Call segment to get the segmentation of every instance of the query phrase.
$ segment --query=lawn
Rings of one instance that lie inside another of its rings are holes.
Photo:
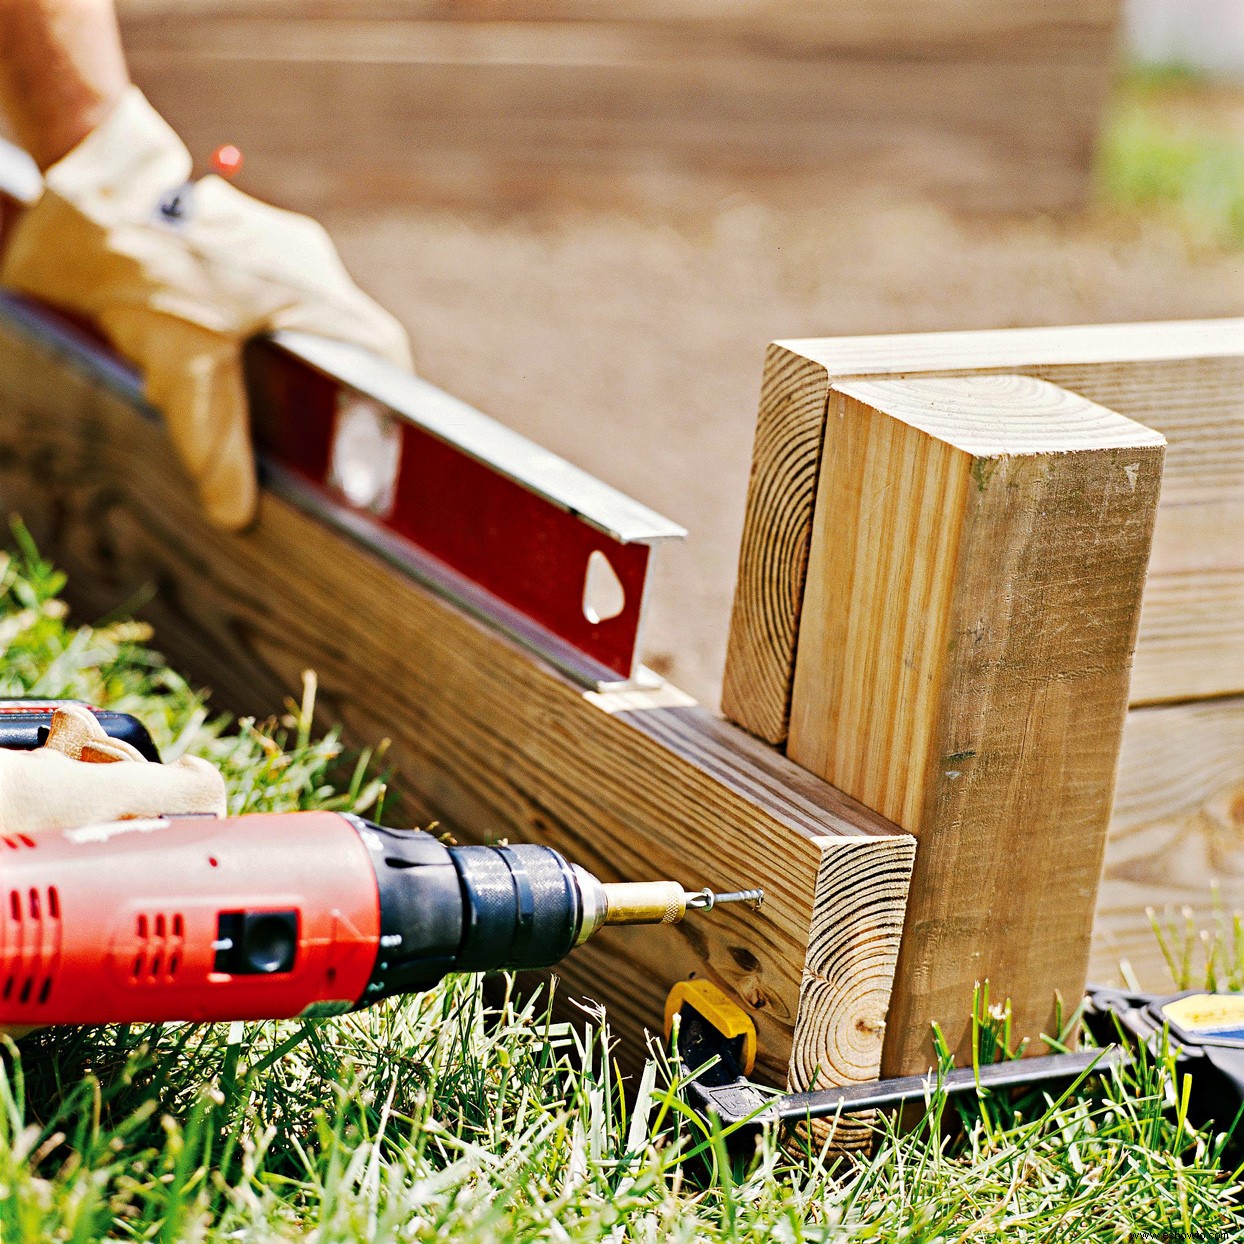
[[[902,1135],[881,1119],[872,1153],[835,1162],[803,1141],[769,1133],[744,1146],[691,1114],[680,1099],[677,1072],[655,1038],[645,1077],[624,1094],[612,1072],[609,1031],[587,1014],[573,1024],[551,1022],[545,997],[485,1003],[477,980],[453,977],[435,991],[338,1019],[210,1026],[123,1027],[39,1032],[7,1048],[0,1078],[0,1241],[191,1240],[636,1240],[1143,1240],[1214,1241],[1238,1238],[1239,1156],[1221,1132],[1196,1129],[1186,1118],[1187,1082],[1161,1054],[1143,1067],[1082,1083],[1056,1101],[1042,1095],[950,1105],[935,1092],[925,1122]],[[220,717],[157,653],[142,622],[74,623],[60,597],[64,577],[44,561],[19,529],[0,571],[0,637],[6,645],[0,693],[70,696],[140,714],[167,758],[191,751],[220,765],[227,778],[232,812],[331,807],[401,818],[383,780],[383,755],[349,756],[335,732],[317,733],[311,722],[314,681],[281,722]],[[1005,1012],[996,1008],[981,1027],[984,1058],[999,1052]]]

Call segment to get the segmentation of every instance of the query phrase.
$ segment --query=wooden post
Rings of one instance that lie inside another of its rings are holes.
[[[1081,995],[1163,460],[1163,436],[1074,394],[1028,377],[843,381],[830,394],[794,676],[788,756],[915,834],[917,857],[886,1038],[884,1070],[894,1074],[924,1071],[932,1062],[931,1022],[938,1021],[959,1055],[966,1055],[973,985],[989,979],[993,999],[1013,999],[1016,1034],[1034,1039],[1054,1032],[1057,994],[1071,1013]]]
[[[1169,445],[1131,691],[1133,706],[1244,693],[1244,470],[1244,319],[832,338],[774,343],[768,350],[721,704],[727,716],[774,745],[786,741],[794,661],[830,385],[843,380],[894,377],[1024,374],[1049,381],[1163,432]]]
[[[784,745],[788,732],[796,640],[802,607],[831,376],[823,364],[773,343],[766,354],[747,506],[732,613],[721,704],[724,714],[770,744]]]
[[[1094,980],[1123,982],[1120,957],[1147,989],[1172,985],[1145,909],[1192,907],[1198,927],[1211,925],[1216,904],[1227,914],[1244,909],[1244,863],[1237,848],[1244,817],[1244,533],[1244,319],[837,338],[774,343],[767,357],[723,697],[725,714],[772,743],[785,743],[829,392],[835,382],[868,378],[1021,374],[1050,381],[1164,433],[1168,440],[1163,482],[1143,603],[1112,828],[1108,839],[1092,965]]]

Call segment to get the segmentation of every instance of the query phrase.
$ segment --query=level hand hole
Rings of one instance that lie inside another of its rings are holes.
[[[351,505],[385,517],[392,509],[401,453],[401,427],[384,406],[363,396],[343,390],[338,399],[329,481]]]
[[[584,615],[590,623],[596,624],[618,616],[625,608],[625,593],[621,583],[608,558],[598,550],[594,550],[589,557],[586,571],[582,606]]]

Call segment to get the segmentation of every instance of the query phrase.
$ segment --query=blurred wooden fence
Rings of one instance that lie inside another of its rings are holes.
[[[136,77],[203,159],[219,141],[238,141],[251,159],[245,183],[260,194],[307,209],[430,200],[506,207],[564,197],[612,202],[634,195],[657,202],[693,187],[768,186],[777,193],[827,194],[846,181],[897,185],[975,209],[1067,210],[1085,201],[1098,123],[1113,67],[1119,0],[933,0],[428,0],[297,3],[262,0],[120,0],[126,39]]]

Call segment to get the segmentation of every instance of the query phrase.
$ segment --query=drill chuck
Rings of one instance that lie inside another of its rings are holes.
[[[556,851],[538,845],[446,846],[425,832],[392,830],[349,817],[371,854],[376,871],[381,925],[380,948],[364,1002],[395,993],[428,988],[447,972],[478,972],[546,968],[560,961],[576,945],[583,921],[582,877]]]
[[[563,959],[576,944],[583,916],[580,878],[563,857],[551,849],[535,845],[454,847],[448,848],[461,882],[466,926],[456,971],[486,971],[506,968],[529,969],[549,967]]]
[[[451,898],[439,903],[435,923],[443,935],[437,949],[443,956],[446,939],[457,934],[460,940],[450,971],[524,970],[551,967],[606,924],[669,924],[681,922],[690,908],[710,910],[719,902],[748,901],[759,907],[764,892],[753,890],[717,895],[706,889],[693,893],[670,881],[606,884],[549,848],[537,845],[444,847],[420,831],[391,831],[359,821],[360,833],[388,843],[383,872],[379,868],[382,924],[396,934],[411,925],[412,915],[424,916],[428,873],[411,874],[406,859],[413,851],[425,868],[443,852],[456,873],[461,893],[461,918],[453,920]],[[405,938],[423,964],[429,960],[423,937]],[[378,978],[373,993],[395,992],[391,984]],[[378,970],[389,971],[390,956],[378,957]],[[426,987],[403,984],[399,988]]]

